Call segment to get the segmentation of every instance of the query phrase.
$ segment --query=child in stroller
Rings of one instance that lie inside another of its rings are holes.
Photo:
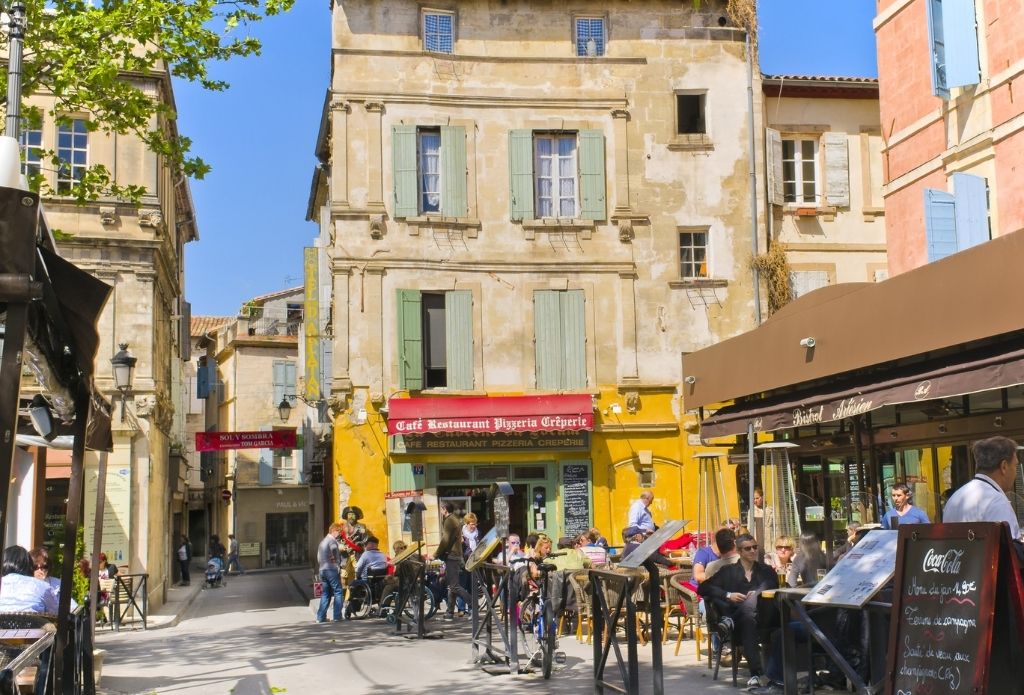
[[[226,586],[226,579],[224,576],[223,560],[218,557],[211,557],[207,563],[205,577],[205,584],[207,588],[214,588],[220,586]]]

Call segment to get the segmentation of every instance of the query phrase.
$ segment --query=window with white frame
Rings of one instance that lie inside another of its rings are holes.
[[[789,203],[816,205],[818,200],[818,139],[782,138],[782,167],[784,202]]]
[[[435,10],[424,10],[422,16],[423,25],[422,29],[424,50],[428,52],[452,54],[454,45],[454,13]]]
[[[687,280],[708,278],[707,256],[708,246],[708,230],[698,231],[680,231],[679,236],[680,277]]]
[[[535,150],[535,176],[537,216],[541,218],[574,218],[578,209],[577,182],[577,134],[536,134],[534,140]]]
[[[575,22],[575,35],[576,55],[582,57],[599,57],[605,54],[606,39],[605,22],[604,17],[576,17]]]
[[[60,160],[57,177],[57,193],[66,195],[81,180],[88,166],[88,130],[86,121],[82,119],[72,119],[58,125],[57,136],[57,155]]]
[[[292,483],[297,481],[296,474],[297,472],[296,461],[292,450],[284,449],[278,449],[273,451],[273,470],[274,482]]]
[[[19,138],[20,142],[22,159],[21,172],[27,176],[36,176],[41,173],[42,161],[42,156],[41,152],[43,139],[43,134],[41,129],[26,128],[22,127]]]
[[[440,165],[441,135],[439,129],[418,129],[417,134],[417,148],[419,179],[418,183],[420,203],[420,210],[424,213],[439,213],[441,208],[441,169]]]

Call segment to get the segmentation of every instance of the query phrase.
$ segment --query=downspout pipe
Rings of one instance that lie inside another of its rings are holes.
[[[749,147],[750,213],[751,221],[752,259],[759,255],[757,191],[755,121],[753,87],[753,61],[751,35],[748,27],[745,40],[747,64],[747,90],[748,112]],[[755,325],[762,325],[760,288],[760,273],[756,266],[752,263],[754,310]]]

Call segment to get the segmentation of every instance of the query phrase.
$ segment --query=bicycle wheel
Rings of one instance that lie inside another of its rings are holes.
[[[519,636],[519,642],[522,651],[531,663],[542,662],[543,658],[540,647],[538,624],[539,619],[538,610],[539,604],[536,597],[530,597],[519,604],[519,618],[518,622]]]
[[[362,619],[368,616],[371,608],[371,598],[369,585],[364,584],[357,584],[349,588],[349,596],[345,608],[346,614],[351,618],[358,619]]]
[[[424,620],[429,620],[436,614],[437,608],[437,602],[433,593],[428,587],[423,587],[423,600]],[[414,610],[409,612],[414,615]]]
[[[379,609],[379,616],[384,619],[390,624],[394,624],[396,619],[395,610],[395,604],[397,601],[397,592],[393,592],[382,598]]]
[[[542,664],[543,676],[546,680],[550,678],[552,671],[554,655],[557,645],[557,623],[554,616],[553,602],[548,601],[544,604],[543,615],[540,626],[540,646],[542,653]]]

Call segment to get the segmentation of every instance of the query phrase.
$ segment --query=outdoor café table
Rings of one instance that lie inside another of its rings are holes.
[[[777,607],[777,614],[781,624],[782,633],[784,688],[786,695],[795,695],[797,691],[797,658],[796,645],[791,616],[793,602],[802,600],[810,591],[812,587],[782,587],[761,592],[760,601],[773,601]],[[759,620],[759,626],[766,625]]]
[[[32,628],[34,629],[0,629],[0,643],[19,646],[28,644],[36,641],[44,636],[47,632],[46,630]]]

